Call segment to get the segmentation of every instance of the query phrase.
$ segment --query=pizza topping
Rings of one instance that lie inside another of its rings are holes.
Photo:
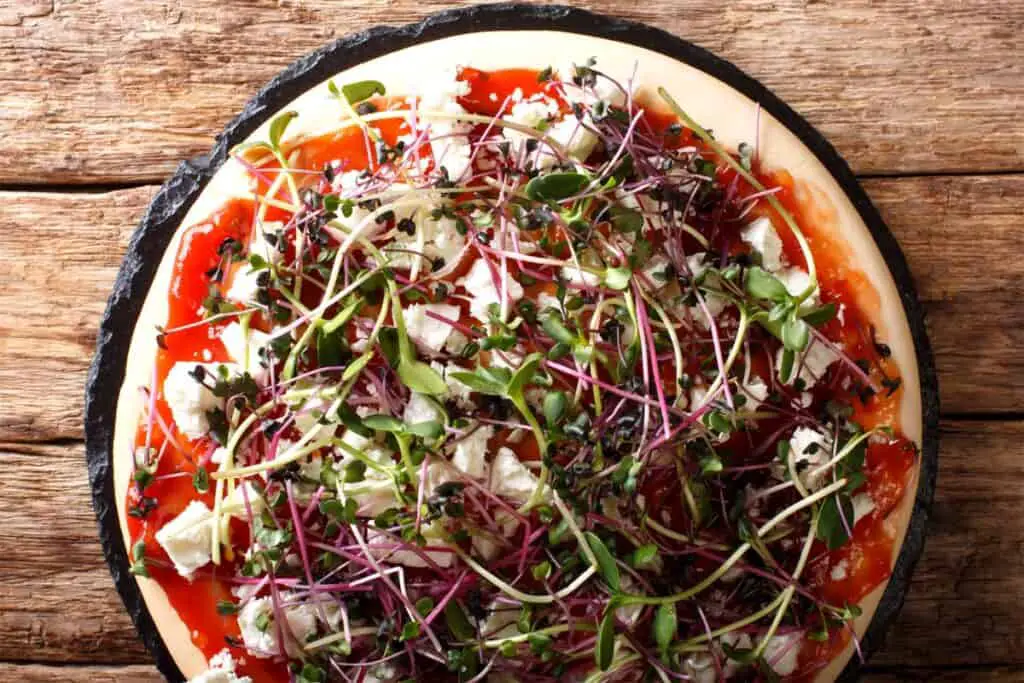
[[[831,578],[831,554],[853,546],[879,505],[869,494],[868,449],[905,442],[870,417],[889,361],[858,340],[864,319],[844,301],[824,278],[781,186],[767,186],[750,147],[732,155],[663,93],[659,99],[607,77],[590,61],[557,70],[496,75],[467,69],[414,97],[396,97],[376,82],[329,88],[344,117],[339,132],[313,139],[288,135],[298,115],[290,111],[271,122],[266,140],[233,152],[252,180],[251,231],[220,242],[202,307],[163,332],[168,368],[161,390],[173,424],[162,425],[157,395],[150,393],[132,509],[160,505],[150,494],[192,471],[193,490],[181,516],[160,525],[155,539],[181,576],[226,583],[237,600],[221,600],[239,630],[232,637],[252,658],[285,664],[296,680],[523,680],[636,678],[646,671],[696,680],[797,675],[821,664],[802,660],[811,633],[843,643],[854,608],[823,593],[819,577]],[[192,361],[179,335],[193,335],[211,362]],[[142,568],[160,575],[161,557],[142,557]]]

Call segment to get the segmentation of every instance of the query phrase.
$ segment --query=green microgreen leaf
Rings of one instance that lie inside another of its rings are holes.
[[[386,94],[386,88],[381,82],[374,80],[366,80],[344,85],[341,89],[341,93],[350,104],[354,104],[370,98],[376,95],[382,95]],[[328,87],[334,86],[332,81]],[[336,87],[333,94],[337,94]]]
[[[806,347],[809,341],[809,327],[807,323],[795,316],[791,316],[783,323],[781,331],[782,340],[785,348],[797,352],[803,351]]]
[[[801,314],[803,321],[809,325],[816,327],[828,322],[834,318],[838,311],[836,304],[832,303],[826,303],[822,305],[811,309]]]
[[[619,206],[613,206],[609,211],[611,222],[615,229],[621,232],[629,234],[639,233],[642,229],[644,225],[644,218],[642,214],[635,210]]]
[[[622,291],[628,288],[632,276],[632,272],[629,268],[623,267],[614,267],[606,269],[602,277],[602,281],[604,285],[612,289]]]
[[[584,536],[598,563],[598,571],[612,590],[618,592],[621,587],[620,573],[614,557],[606,545],[597,535],[589,531],[585,531]]]
[[[665,654],[676,636],[678,629],[678,621],[675,603],[671,602],[667,602],[659,606],[655,614],[653,625],[653,633],[655,641],[661,654]]]
[[[468,641],[476,638],[476,631],[470,623],[464,611],[456,601],[452,600],[445,605],[444,612],[446,624],[450,632],[460,641]]]
[[[397,368],[397,375],[404,385],[415,392],[428,395],[442,395],[448,391],[448,387],[441,375],[429,365],[420,361],[402,361]]]
[[[432,420],[416,423],[408,426],[407,431],[411,434],[433,441],[441,437],[444,433],[444,426],[438,421]]]
[[[852,501],[848,494],[841,492],[826,499],[822,504],[815,533],[818,539],[826,543],[829,549],[836,549],[844,545],[849,539],[847,531],[847,524],[852,527],[854,520],[854,511]]]
[[[205,467],[198,467],[193,476],[193,488],[199,493],[206,493],[209,489],[209,474]]]
[[[647,544],[639,546],[635,549],[630,558],[630,565],[635,568],[640,569],[647,568],[654,564],[655,560],[658,556],[658,546],[655,544]]]
[[[272,120],[269,130],[269,143],[272,149],[276,151],[280,149],[280,142],[284,132],[294,118],[298,117],[298,112],[294,111],[286,111]]]
[[[547,423],[550,426],[557,424],[566,414],[568,406],[568,397],[563,391],[554,391],[545,394],[542,407],[544,416]]]
[[[404,423],[400,420],[392,416],[383,414],[376,414],[363,417],[363,424],[369,429],[376,431],[381,431],[391,433],[404,433],[406,428]]]
[[[528,198],[532,200],[545,202],[562,200],[577,194],[587,187],[590,181],[586,175],[573,172],[553,172],[533,178],[526,186],[525,191]]]
[[[789,292],[781,281],[758,266],[753,266],[747,269],[744,283],[746,292],[755,298],[779,302],[789,299]]]

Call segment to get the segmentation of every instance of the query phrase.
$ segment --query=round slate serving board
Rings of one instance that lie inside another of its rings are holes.
[[[159,670],[171,681],[184,680],[144,603],[136,579],[131,575],[115,497],[112,458],[118,397],[123,381],[133,330],[158,267],[176,231],[200,193],[227,158],[229,149],[242,141],[279,109],[337,72],[394,51],[451,36],[482,31],[540,30],[569,32],[633,44],[664,55],[702,71],[754,101],[789,130],[835,179],[870,233],[897,287],[917,358],[922,407],[921,464],[909,525],[890,580],[860,645],[866,657],[880,646],[886,629],[902,606],[910,575],[922,550],[929,508],[933,497],[938,453],[938,385],[922,312],[907,264],[895,240],[845,162],[819,132],[763,86],[731,64],[686,41],[655,28],[567,7],[500,4],[445,11],[403,27],[378,27],[342,38],[296,61],[260,91],[222,132],[209,154],[183,163],[155,196],[131,240],[100,327],[96,353],[87,382],[85,413],[87,463],[101,540],[116,586],[147,648],[152,652]],[[855,679],[861,663],[854,657],[840,674],[839,681]]]

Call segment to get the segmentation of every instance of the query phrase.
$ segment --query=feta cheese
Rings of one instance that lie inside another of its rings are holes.
[[[210,385],[221,377],[221,367],[229,374],[236,374],[238,367],[231,364],[215,363],[177,362],[169,371],[163,385],[163,392],[178,431],[190,439],[196,439],[205,435],[211,429],[206,413],[212,410],[223,407],[224,399],[216,397],[210,388],[193,377],[197,367],[201,368]]]
[[[519,101],[515,103],[509,114],[502,118],[506,121],[540,131],[550,119],[557,115],[559,111],[557,103],[544,96],[526,101]],[[503,128],[503,136],[509,141],[513,156],[519,158],[526,152],[526,143],[534,137],[511,128]]]
[[[386,548],[375,549],[371,550],[374,556],[390,564],[398,564],[412,568],[424,568],[430,566],[423,556],[424,554],[440,567],[450,567],[456,555],[452,552],[447,550],[422,550],[422,554],[411,550],[393,550]],[[434,521],[421,527],[421,532],[424,538],[426,546],[435,548],[446,547],[447,543],[443,540],[445,533],[444,528],[439,521]],[[366,540],[369,545],[377,544],[384,545],[392,544],[393,540],[388,535],[369,527]]]
[[[581,163],[586,161],[597,145],[599,138],[587,127],[591,122],[590,116],[585,114],[583,122],[570,115],[566,115],[563,119],[551,126],[547,133],[550,138],[564,147],[570,158]]]
[[[571,266],[566,266],[561,269],[561,275],[564,280],[571,284],[581,287],[586,287],[590,288],[598,286],[601,281],[601,275],[584,270],[574,265]]]
[[[493,437],[494,429],[490,426],[481,426],[469,435],[456,443],[455,451],[451,459],[452,465],[469,476],[479,479],[483,479],[487,471],[487,465],[486,458],[488,441]]]
[[[234,271],[231,277],[231,283],[224,296],[227,300],[246,305],[256,302],[258,292],[260,287],[259,282],[260,272],[252,268],[250,264],[244,263]]]
[[[472,392],[471,388],[454,377],[452,373],[459,372],[465,372],[465,369],[453,363],[442,366],[439,363],[434,369],[438,371],[444,379],[448,389],[447,395],[456,401],[457,405],[464,408],[471,407],[472,403],[471,396]],[[433,368],[436,363],[432,363]]]
[[[493,492],[507,499],[519,502],[525,502],[534,492],[539,482],[536,476],[523,464],[512,450],[503,447],[499,450],[491,466],[490,487]]]
[[[863,518],[871,514],[877,508],[873,499],[868,492],[862,492],[853,496],[852,503],[854,514],[854,526]]]
[[[481,635],[486,639],[501,639],[518,636],[519,632],[517,624],[521,609],[513,605],[504,605],[496,600],[488,605],[488,615],[481,626]]]
[[[435,220],[428,217],[422,221],[420,227],[425,248],[425,253],[432,258],[442,258],[447,266],[456,261],[466,245],[466,237],[458,232],[458,225],[455,219],[446,216],[442,216]]]
[[[716,683],[717,679],[717,672],[714,665],[714,659],[710,654],[704,653],[695,653],[688,656],[683,662],[683,671],[693,683]]]
[[[443,415],[435,403],[428,396],[413,392],[403,412],[403,418],[404,422],[410,425],[430,421],[438,421],[443,420]]]
[[[208,670],[190,679],[188,683],[252,683],[252,679],[246,676],[240,677],[235,674],[235,663],[228,649],[224,650],[210,658]]]
[[[807,349],[796,356],[789,376],[779,378],[785,383],[792,383],[796,378],[797,367],[799,367],[799,378],[803,380],[805,389],[810,389],[823,377],[829,367],[839,360],[839,356],[828,345],[813,339]],[[776,355],[776,367],[781,368],[783,353],[784,349],[780,347]]]
[[[668,274],[670,271],[671,261],[664,255],[659,254],[650,258],[643,270],[643,274],[656,290],[667,284]]]
[[[453,355],[459,355],[464,349],[469,342],[469,338],[457,329],[453,328],[443,347],[444,351]]]
[[[419,345],[434,352],[440,352],[454,328],[448,324],[437,320],[427,315],[427,311],[451,320],[457,320],[461,316],[458,306],[436,303],[427,304],[415,304],[403,309],[403,315],[408,335]]]
[[[272,597],[263,597],[248,601],[242,608],[237,617],[245,649],[256,658],[268,658],[282,654],[277,634],[279,630],[274,622],[274,613]],[[317,630],[315,610],[312,605],[302,604],[284,607],[285,623],[282,629],[285,640],[285,652],[293,658],[302,655],[302,646]],[[279,593],[280,603],[286,604],[293,597],[287,593]]]
[[[171,559],[177,572],[183,577],[191,579],[195,571],[211,561],[212,531],[212,511],[202,501],[191,501],[187,507],[177,516],[158,530],[155,535],[157,541]]]
[[[497,287],[493,277],[490,266],[485,259],[477,259],[472,265],[468,273],[462,278],[458,280],[457,284],[465,288],[471,297],[470,306],[470,314],[480,321],[486,323],[489,319],[489,310],[491,305],[501,304],[503,288],[507,297],[507,301],[511,304],[522,298],[524,291],[522,287],[508,272],[502,273],[501,268],[497,269]]]
[[[840,581],[845,580],[848,576],[848,559],[844,559],[830,569],[830,577],[832,581]]]
[[[796,632],[790,634],[773,636],[766,645],[763,652],[764,659],[779,676],[789,676],[797,669],[802,633]]]
[[[815,490],[821,487],[825,482],[828,472],[822,471],[813,475],[814,469],[823,465],[831,459],[832,447],[828,438],[816,430],[805,427],[797,427],[789,441],[790,457],[794,459],[795,468],[799,475],[801,480],[808,489]]]
[[[693,278],[699,278],[708,268],[706,262],[707,252],[699,252],[686,257],[687,265]]]
[[[769,393],[769,388],[760,378],[754,377],[743,386],[744,394],[747,400],[743,410],[750,412],[755,412],[766,399]]]
[[[786,288],[790,295],[795,296],[802,294],[810,284],[810,277],[808,273],[802,269],[797,267],[791,267],[776,273],[776,276]],[[821,305],[820,293],[820,289],[816,287],[810,296],[803,301],[800,308],[805,311]]]
[[[220,339],[228,354],[235,363],[257,381],[263,381],[268,374],[268,369],[261,361],[261,352],[268,347],[271,336],[259,330],[250,328],[246,330],[239,322],[231,322],[221,331]]]
[[[761,256],[762,267],[769,272],[776,273],[785,266],[782,250],[783,244],[770,219],[766,217],[761,217],[744,227],[740,234],[742,240]]]

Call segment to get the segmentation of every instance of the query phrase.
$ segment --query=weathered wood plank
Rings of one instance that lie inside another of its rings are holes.
[[[213,136],[265,82],[297,57],[343,34],[383,23],[404,24],[451,3],[404,0],[254,1],[230,9],[216,0],[49,0],[18,3],[0,13],[0,153],[18,162],[0,166],[0,184],[49,183],[152,182],[169,174],[179,160],[207,150]],[[1017,114],[1024,102],[1024,4],[970,0],[951,4],[902,0],[825,3],[789,0],[779,2],[694,0],[683,11],[671,0],[637,3],[626,0],[596,0],[585,4],[594,10],[648,22],[704,45],[757,77],[821,128],[860,173],[1024,169],[1024,123]]]
[[[0,660],[31,660],[65,662],[146,662],[146,654],[115,590],[101,552],[91,503],[82,445],[58,445],[0,446],[0,465],[5,473],[0,480],[0,499],[4,500],[5,513],[0,524],[0,611]]]
[[[0,417],[0,438],[10,440],[44,440],[82,437],[81,406],[84,378],[93,349],[96,326],[133,226],[154,190],[150,187],[100,194],[0,193],[0,272],[5,280],[0,292],[0,402],[7,408]],[[906,251],[927,309],[940,374],[944,409],[951,413],[1016,411],[1024,404],[1024,385],[1015,379],[1024,372],[1024,316],[1020,304],[1024,288],[1014,250],[1021,243],[1015,227],[1024,213],[1024,176],[878,179],[865,183]]]
[[[27,683],[160,683],[165,680],[153,666],[143,665],[119,666],[115,665],[95,666],[58,666],[35,664],[0,663],[0,681]]]
[[[903,611],[890,632],[889,645],[872,660],[876,666],[905,667],[1024,666],[1024,634],[1020,631],[1019,605],[1024,603],[1024,528],[1019,511],[1024,503],[1024,422],[956,422],[945,423],[934,522]],[[142,663],[148,661],[115,592],[96,540],[81,445],[0,445],[0,496],[7,512],[0,519],[0,557],[4,558],[0,575],[0,660],[9,659],[83,663],[98,662]],[[908,678],[882,677],[880,681],[929,680],[927,671]],[[1024,680],[1018,671],[1015,678],[984,677],[977,680]]]

